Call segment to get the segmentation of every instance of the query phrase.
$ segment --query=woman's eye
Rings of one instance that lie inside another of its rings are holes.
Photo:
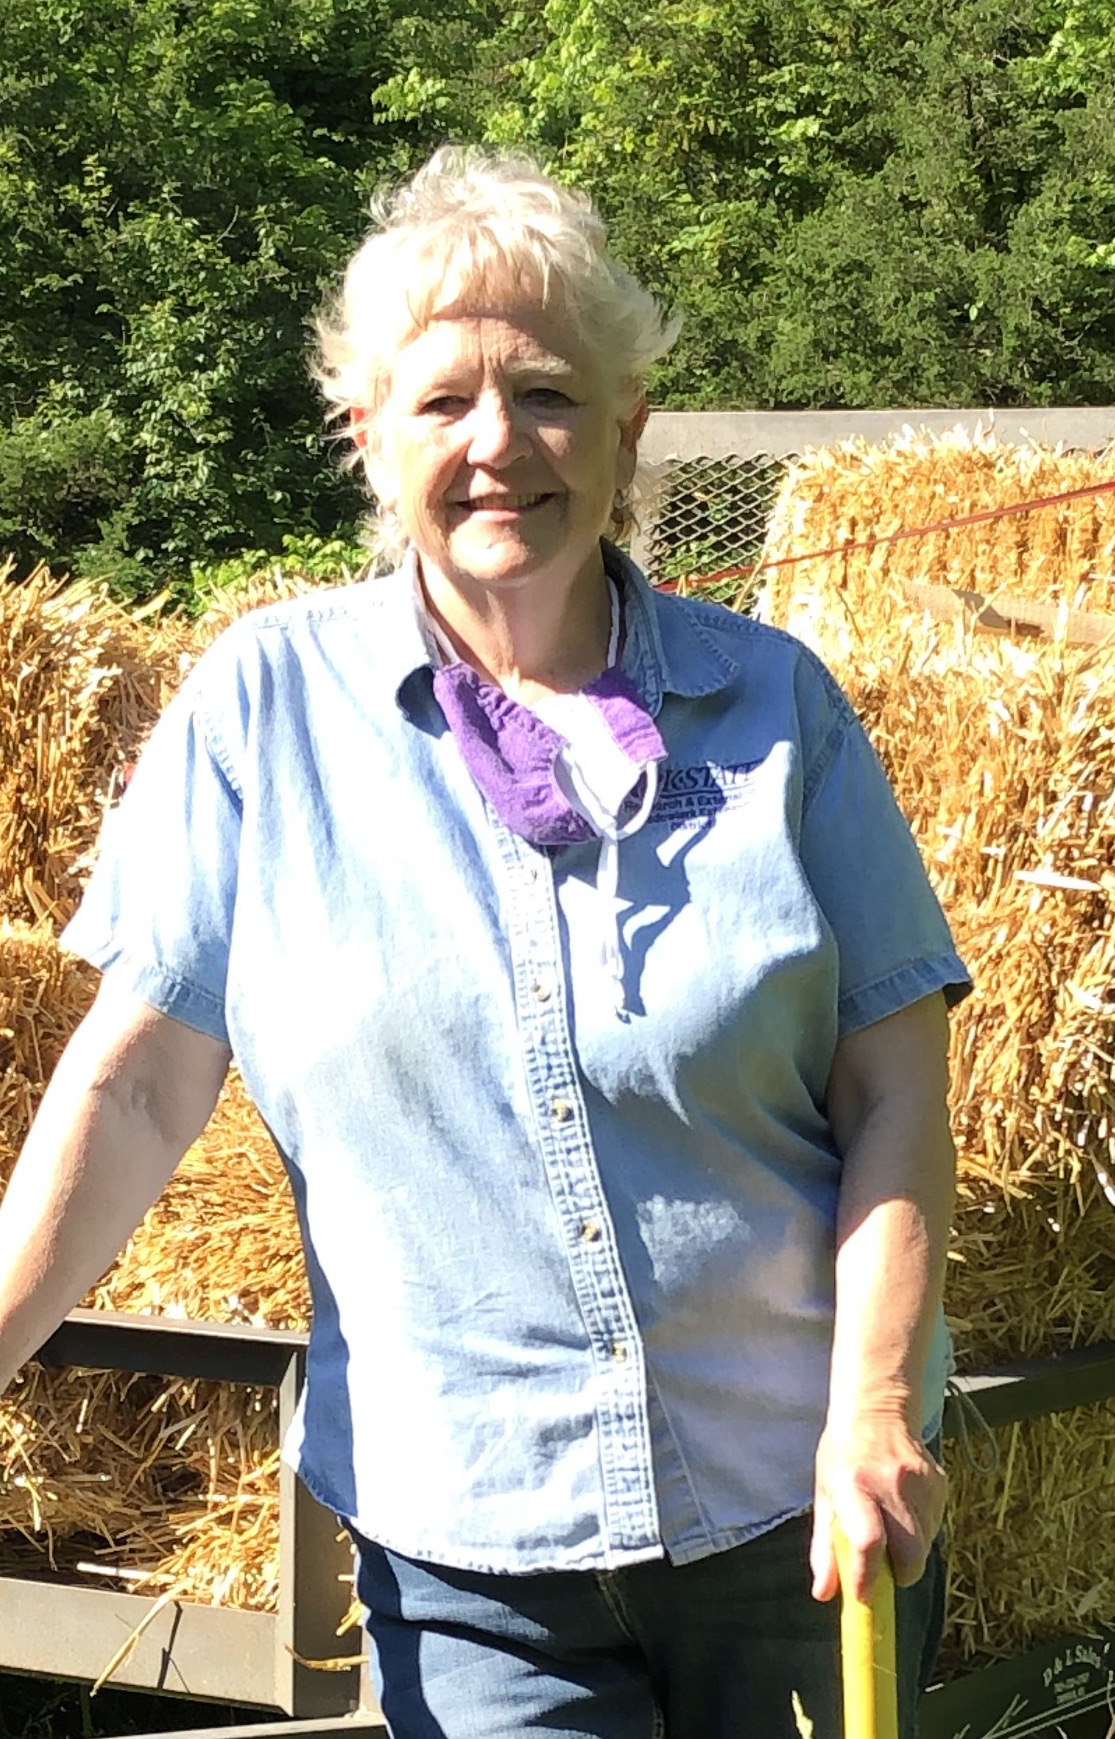
[[[430,414],[442,416],[451,416],[461,414],[468,402],[462,395],[442,394],[423,401],[421,407],[423,414]]]
[[[557,388],[540,386],[529,389],[524,396],[527,401],[543,408],[557,409],[570,406],[573,402],[567,393]]]

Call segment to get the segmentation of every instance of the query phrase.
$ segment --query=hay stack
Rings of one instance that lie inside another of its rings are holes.
[[[0,1546],[5,1574],[41,1573],[44,1567],[70,1576],[112,1576],[136,1591],[164,1592],[205,1603],[274,1608],[278,1587],[278,1455],[274,1391],[74,1369],[47,1371],[30,1365],[0,1403]]]
[[[1105,712],[1109,653],[977,640],[962,624],[932,625],[895,594],[893,574],[877,551],[859,592],[855,558],[808,570],[822,629],[855,620],[842,645],[824,647],[871,728],[922,841],[982,990],[956,1021],[957,1115],[965,1169],[949,1303],[966,1364],[1115,1334],[1113,1225],[1089,1161],[1107,1156],[1109,1086],[1103,1042],[1113,975],[1105,875],[1114,867],[1107,831],[1114,769]],[[143,1575],[139,1585],[267,1608],[277,1599],[277,1431],[273,1394],[197,1383],[164,1384],[112,1374],[31,1371],[0,1409],[0,1468],[20,1476],[0,1511],[5,1568],[18,1572],[48,1545],[61,1569],[91,1560]],[[10,790],[0,794],[0,825],[19,848],[0,861],[0,912],[66,914],[116,770],[129,759],[191,658],[235,616],[277,594],[263,582],[223,598],[189,631],[140,625],[39,578],[16,598],[0,594],[0,698],[9,753],[21,755],[29,794],[17,817]],[[92,1298],[100,1306],[299,1327],[309,1304],[292,1208],[269,1140],[234,1080],[203,1139]],[[1062,1536],[1049,1533],[1035,1461],[1055,1436],[1063,1465],[1098,1466],[1105,1444],[1082,1416],[1020,1428],[1002,1526],[985,1525],[1002,1483],[971,1472],[950,1452],[957,1492],[951,1658],[1001,1653],[1111,1611],[1109,1572],[1094,1564],[1093,1595],[1066,1584]],[[95,974],[58,954],[49,927],[12,923],[0,928],[0,1180],[6,1174],[55,1057],[89,1000]],[[862,532],[863,509],[850,507],[861,484],[889,503],[890,523],[933,517],[931,505],[900,490],[946,490],[959,512],[988,499],[960,477],[968,465],[1007,499],[1021,486],[1010,451],[905,445],[893,457],[855,453],[800,466],[780,507],[781,550],[839,540],[825,520],[846,496],[844,524]],[[995,1610],[996,1587],[1020,1587],[1013,1557],[1029,1558],[1033,1605]],[[968,567],[949,553],[957,585],[989,580],[983,529]],[[1063,533],[1058,547],[1071,549],[1095,607],[1100,561],[1087,566],[1082,536]],[[1036,559],[1029,565],[1048,598],[1069,594]],[[1064,871],[1096,885],[1065,890],[1049,880]],[[1023,539],[1011,529],[1016,588]],[[1042,455],[1041,488],[1055,482]]]
[[[961,1186],[946,1301],[962,1370],[1115,1337],[1115,1159],[1115,1076],[1111,1041],[1115,983],[1115,645],[1070,645],[1063,636],[990,637],[975,630],[970,614],[943,621],[919,604],[915,586],[1009,596],[1115,616],[1115,497],[1108,494],[978,526],[772,570],[760,612],[812,642],[839,678],[881,753],[978,987],[953,1019],[953,1090]],[[1078,1574],[1064,1561],[1077,1473],[1110,1468],[1111,1410],[1091,1408],[1017,1428],[1008,1480],[975,1471],[953,1445],[948,1456],[955,1480],[950,1662],[999,1657],[1088,1623],[1115,1623],[1115,1531],[1095,1525]],[[936,441],[908,436],[881,450],[856,443],[802,460],[789,474],[763,558],[783,559],[887,531],[1069,489],[1115,476],[1112,455],[1093,460],[957,437]],[[1055,1447],[1067,1500],[1063,1516],[1051,1503],[1058,1481],[1040,1470]]]
[[[74,911],[106,808],[119,795],[126,769],[135,760],[149,731],[193,662],[227,625],[251,608],[312,589],[309,581],[280,569],[216,596],[198,622],[164,612],[157,601],[135,616],[112,602],[101,586],[55,580],[43,567],[16,584],[10,564],[0,566],[0,915],[31,922],[49,916],[60,926]]]
[[[1092,1162],[1115,1172],[1108,1037],[1115,988],[1115,735],[1112,702],[1115,652],[985,640],[969,632],[914,618],[898,631],[890,618],[891,643],[869,632],[870,651],[836,666],[890,773],[979,989],[955,1022],[954,1108],[965,1176],[1012,1195],[1031,1181],[1075,1182]]]
[[[868,632],[873,647],[891,625],[884,599],[900,620],[910,614],[908,589],[930,582],[957,592],[1006,593],[1035,602],[1115,614],[1115,492],[1105,492],[980,525],[903,540],[818,561],[770,568],[763,589],[762,614],[824,649],[829,663],[840,662]],[[908,431],[883,447],[855,440],[805,456],[791,467],[772,516],[762,560],[773,561],[887,536],[895,532],[1069,491],[1115,478],[1115,448],[1097,457],[1046,448],[1001,445],[988,433],[937,438]]]
[[[236,1072],[231,1073],[211,1121],[90,1301],[96,1307],[139,1314],[171,1314],[197,1320],[252,1323],[273,1328],[304,1329],[309,1325],[310,1301],[294,1205],[278,1155]]]
[[[1115,1405],[1108,1403],[1006,1426],[993,1432],[998,1467],[990,1471],[985,1444],[974,1444],[975,1464],[954,1444],[946,1456],[951,1482],[951,1523],[945,1664],[953,1670],[1005,1658],[1062,1634],[1088,1632],[1093,1626],[1107,1624],[1115,1607],[1115,1557],[1109,1545],[1115,1534]]]
[[[60,953],[49,924],[33,926],[0,918],[0,1191],[6,1182],[27,1133],[45,1085],[67,1041],[91,1004],[98,975],[83,963]]]
[[[79,895],[81,868],[96,841],[104,808],[178,679],[179,661],[185,647],[184,629],[174,622],[152,627],[130,618],[93,585],[61,585],[42,569],[16,584],[10,565],[0,569],[0,914],[33,922],[49,914],[59,924],[72,913]]]

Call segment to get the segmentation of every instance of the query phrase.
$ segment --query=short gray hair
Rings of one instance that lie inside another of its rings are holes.
[[[667,318],[654,297],[609,253],[605,224],[587,195],[554,182],[527,153],[445,145],[405,183],[379,191],[372,203],[373,228],[350,259],[341,286],[316,320],[317,349],[312,368],[339,438],[351,433],[353,412],[367,412],[373,425],[386,396],[394,357],[403,342],[466,292],[479,288],[505,293],[510,284],[537,295],[542,305],[557,299],[623,415],[633,413],[643,395],[647,371],[674,343],[681,320]],[[381,517],[371,539],[380,554],[395,557],[400,553],[398,530]],[[630,529],[630,507],[623,502],[612,518],[616,535]],[[354,448],[344,461],[354,467],[360,458]]]

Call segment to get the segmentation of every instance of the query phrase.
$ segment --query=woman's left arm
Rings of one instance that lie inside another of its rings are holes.
[[[941,1294],[954,1193],[954,1152],[947,1115],[947,1015],[943,995],[936,993],[839,1041],[828,1085],[827,1111],[844,1165],[837,1221],[836,1312],[828,1413],[816,1460],[815,1522],[811,1555],[815,1597],[828,1600],[839,1587],[832,1541],[834,1520],[843,1529],[855,1559],[855,1593],[865,1595],[885,1550],[900,1586],[918,1580],[944,1515],[946,1476],[922,1445],[922,1378]]]

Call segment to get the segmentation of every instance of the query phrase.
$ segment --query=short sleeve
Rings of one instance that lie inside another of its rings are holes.
[[[241,795],[200,706],[199,683],[204,661],[156,725],[120,804],[105,817],[98,859],[78,912],[61,934],[61,946],[81,956],[152,1007],[212,1037],[227,1041],[225,995],[241,826]]]
[[[972,989],[969,974],[955,951],[949,927],[930,884],[913,836],[866,734],[838,690],[839,705],[824,764],[811,787],[807,781],[803,801],[800,855],[813,893],[835,935],[839,953],[838,1023],[842,1034],[862,1029],[939,990],[951,1007]]]

